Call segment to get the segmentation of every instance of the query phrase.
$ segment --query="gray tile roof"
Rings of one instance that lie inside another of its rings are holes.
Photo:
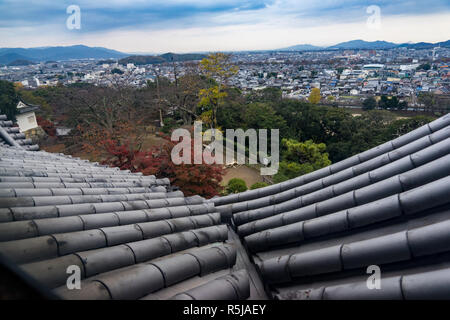
[[[0,253],[58,296],[65,299],[197,299],[212,297],[216,299],[233,299],[266,298],[263,289],[258,293],[250,289],[249,274],[238,260],[236,241],[229,241],[229,227],[222,223],[220,214],[211,203],[199,196],[185,197],[181,191],[173,191],[168,180],[107,167],[61,154],[53,154],[42,151],[34,151],[17,142],[5,128],[10,128],[11,123],[1,120],[6,134],[1,136],[4,143],[0,146]],[[68,277],[67,270],[68,266],[78,266],[81,271],[81,290],[69,290],[66,285]]]
[[[186,197],[179,191],[173,191],[168,180],[119,170],[60,154],[28,150],[16,145],[4,134],[0,148],[0,253],[63,299],[252,299],[269,297],[279,299],[391,299],[450,298],[450,114],[406,135],[326,168],[283,183],[239,194],[206,200],[198,196]],[[81,290],[69,290],[66,285],[68,266],[79,266],[82,274]],[[370,290],[367,286],[367,266],[376,265],[381,268],[381,290]]]
[[[31,151],[35,151],[39,150],[39,145],[34,145],[31,139],[26,139],[25,134],[21,133],[18,127],[14,127],[12,121],[8,120],[6,115],[0,115],[0,146],[11,146],[16,148],[23,149]]]
[[[41,109],[42,108],[38,105],[24,103],[22,100],[21,102],[24,106],[17,108],[18,113],[20,114],[24,114],[24,113],[36,111]]]
[[[425,126],[380,146],[320,170],[283,183],[259,189],[210,200],[221,214],[230,219],[254,261],[270,295],[278,299],[405,299],[450,298],[450,113],[443,117]],[[366,271],[370,265],[378,265],[381,270],[382,285],[380,290],[370,290],[366,283],[369,276]]]

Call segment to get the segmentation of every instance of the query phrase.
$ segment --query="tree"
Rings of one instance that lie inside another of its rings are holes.
[[[253,184],[250,189],[253,190],[259,189],[262,188],[269,186],[269,184],[265,182],[258,182],[254,184]]]
[[[208,117],[205,122],[209,123],[211,126],[211,128],[218,128],[217,115],[217,111],[222,99],[226,97],[227,93],[221,90],[220,86],[215,86],[210,88],[205,89],[201,89],[199,93],[200,99],[199,106],[207,110],[204,116],[204,118],[207,113]]]
[[[230,180],[226,188],[227,193],[230,194],[239,193],[244,192],[248,190],[247,186],[244,180],[238,178],[234,178]]]
[[[322,143],[316,145],[311,139],[305,142],[301,142],[291,139],[282,139],[282,154],[281,156],[282,160],[280,163],[279,172],[274,177],[275,182],[280,182],[306,174],[330,165],[331,163],[326,152],[326,145]]]
[[[277,114],[281,115],[285,121],[289,130],[282,132],[282,137],[286,138],[290,138],[298,140],[312,140],[317,143],[333,140],[340,138],[348,140],[348,136],[352,134],[354,118],[347,110],[324,106],[318,106],[300,101],[290,100],[285,99],[280,103],[273,106]]]
[[[133,172],[141,172],[145,175],[154,175],[158,178],[169,178],[172,185],[178,187],[186,196],[199,195],[210,198],[219,194],[222,188],[220,185],[223,177],[224,171],[221,165],[208,165],[203,163],[198,165],[192,164],[187,164],[175,165],[171,160],[171,152],[175,144],[168,137],[164,137],[166,141],[162,146],[156,146],[146,151],[142,151],[130,148],[128,145],[118,143],[112,140],[106,140],[105,144],[108,151],[108,157],[102,163],[112,166],[130,170]],[[194,148],[191,146],[192,158]]]
[[[108,165],[112,167],[117,167],[123,170],[130,170],[134,172],[139,168],[135,163],[138,157],[142,155],[139,150],[133,149],[128,145],[122,144],[117,141],[110,139],[108,139],[103,141],[103,142],[108,153],[106,159],[102,161],[102,164]],[[145,169],[144,167],[139,169]]]
[[[363,110],[372,110],[376,108],[377,107],[377,103],[375,98],[373,97],[369,97],[363,101]]]
[[[285,120],[275,112],[271,106],[266,103],[252,103],[244,107],[242,118],[244,122],[244,129],[280,129],[281,132],[287,129]]]
[[[358,119],[361,125],[363,125],[367,126],[372,130],[377,130],[377,128],[381,128],[386,126],[393,122],[394,121],[396,117],[394,113],[388,111],[382,110],[373,110],[366,113],[365,113]]]
[[[398,109],[399,105],[399,98],[398,100],[397,96],[393,96],[387,101],[389,101],[389,105],[388,103],[389,109],[394,110]]]
[[[9,120],[15,121],[15,117],[18,113],[17,109],[17,105],[19,101],[19,96],[16,91],[13,83],[4,80],[0,80],[0,113],[7,116]]]
[[[59,88],[53,103],[64,108],[67,119],[65,122],[67,126],[74,128],[72,135],[72,143],[79,146],[87,152],[94,156],[98,156],[107,151],[104,141],[111,140],[119,144],[129,145],[131,149],[140,150],[146,133],[145,124],[155,118],[156,110],[152,96],[147,95],[147,91],[130,87],[120,82],[108,87],[85,85]]]
[[[200,90],[200,106],[204,108],[209,108],[211,111],[211,127],[217,127],[217,111],[222,101],[228,94],[224,91],[230,78],[238,72],[238,67],[231,63],[231,55],[220,53],[214,53],[216,54],[211,54],[206,58],[201,61],[200,66],[202,72],[209,78],[214,79],[217,83],[208,88]]]
[[[389,110],[395,110],[399,108],[399,103],[400,103],[399,99],[395,96],[390,96],[382,95],[380,101],[379,99],[378,105],[380,109]]]
[[[258,91],[252,91],[247,97],[248,101],[251,102],[264,102],[277,103],[281,102],[282,98],[282,90],[278,88],[265,88],[265,89]]]
[[[121,75],[125,73],[120,69],[116,68],[115,68],[111,70],[111,73],[113,74],[117,74]]]
[[[404,110],[408,109],[408,105],[407,101],[402,101],[398,103],[398,110]]]
[[[23,87],[19,86],[16,85],[16,91],[22,101],[29,104],[39,105],[40,107],[39,113],[43,114],[45,117],[49,117],[52,113],[52,108],[44,97],[40,95],[41,90],[34,90],[24,89]]]
[[[428,116],[415,116],[417,117],[396,120],[390,123],[386,128],[383,133],[383,140],[387,141],[391,140],[408,133],[409,132],[423,126],[432,121],[436,119]]]
[[[38,115],[36,118],[38,125],[44,130],[47,135],[51,137],[55,137],[56,135],[56,129],[53,122]]]
[[[311,91],[310,95],[308,99],[309,102],[313,104],[317,104],[319,103],[321,99],[321,95],[320,90],[319,88],[313,88]]]
[[[228,54],[220,53],[209,54],[207,58],[204,58],[200,63],[201,70],[202,70],[208,78],[213,78],[221,84],[227,84],[227,81],[239,71],[238,67],[232,64],[231,61],[232,55]]]
[[[178,75],[177,67],[173,61],[173,72],[175,76],[175,80],[173,83],[168,79],[158,76],[156,79],[155,83],[149,83],[147,87],[147,91],[156,90],[156,97],[155,97],[160,109],[173,111],[172,116],[175,118],[182,120],[183,124],[188,126],[192,125],[193,121],[197,119],[199,115],[198,108],[200,104],[200,91],[208,87],[211,83],[215,83],[203,76],[198,74],[198,67],[189,65],[185,65],[185,74],[181,76]]]
[[[423,92],[419,94],[418,99],[419,102],[424,105],[425,112],[426,111],[433,111],[437,104],[436,101],[436,97],[434,93],[428,92]]]
[[[429,63],[425,63],[425,64],[418,65],[420,66],[416,69],[418,70],[422,70],[427,71],[431,69],[431,65]]]
[[[350,135],[345,131],[336,131],[334,136],[323,140],[326,144],[330,159],[334,162],[340,161],[349,157],[377,146],[420,127],[433,120],[433,118],[427,117],[422,118],[418,117],[396,120],[396,116],[391,112],[383,110],[372,110],[363,113],[361,117],[354,117],[346,124],[342,121],[340,121],[342,127],[350,126]]]
[[[177,80],[175,84],[174,103],[171,105],[180,111],[181,117],[183,121],[184,125],[191,125],[193,121],[197,119],[197,110],[199,103],[199,93],[201,89],[207,86],[207,82],[204,78],[193,73],[189,73],[181,77]]]
[[[224,100],[222,106],[218,109],[217,118],[218,124],[220,128],[227,129],[233,129],[244,128],[245,126],[243,118],[242,119],[245,109],[247,103],[246,98],[239,89],[231,88],[227,90],[227,96]]]

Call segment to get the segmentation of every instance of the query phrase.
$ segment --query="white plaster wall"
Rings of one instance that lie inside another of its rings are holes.
[[[35,114],[34,112],[29,112],[24,114],[20,114],[16,116],[18,127],[19,125],[20,131],[20,132],[24,132],[31,129],[38,127]]]

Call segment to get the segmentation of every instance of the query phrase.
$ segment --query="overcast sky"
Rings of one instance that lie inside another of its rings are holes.
[[[330,45],[349,40],[360,39],[369,41],[384,40],[398,43],[407,42],[434,42],[450,40],[450,0],[375,0],[371,1],[349,0],[152,0],[0,0],[0,47],[28,47],[83,44],[91,46],[101,46],[126,52],[180,52],[275,49],[299,44]],[[67,15],[66,10],[69,5],[79,5],[81,12],[81,29],[69,30],[66,26]],[[369,6],[377,6],[380,10],[380,25],[366,23],[371,16],[374,20],[376,12],[366,13]]]

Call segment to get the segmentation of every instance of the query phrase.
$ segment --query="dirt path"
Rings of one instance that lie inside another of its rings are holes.
[[[227,169],[222,182],[222,185],[227,185],[230,180],[234,178],[239,178],[244,180],[249,188],[254,184],[258,182],[262,182],[263,180],[258,170],[245,166],[240,166],[236,167]]]

